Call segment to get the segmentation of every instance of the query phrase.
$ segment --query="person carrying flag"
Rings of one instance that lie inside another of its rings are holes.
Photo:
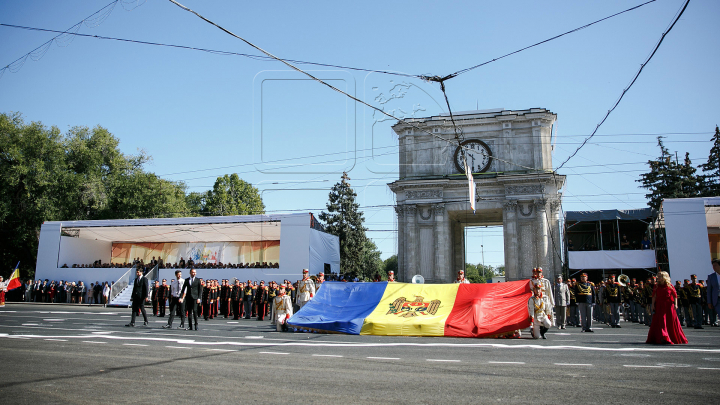
[[[9,280],[6,283],[1,275],[0,278],[0,307],[5,307],[5,296],[6,292],[12,290],[21,286],[22,284],[19,278],[19,262],[18,262]]]

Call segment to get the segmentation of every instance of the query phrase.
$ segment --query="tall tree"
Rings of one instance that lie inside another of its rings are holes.
[[[398,259],[397,255],[392,255],[384,261],[383,266],[383,270],[386,275],[391,271],[395,272],[396,280],[398,276],[399,278],[398,269]]]
[[[151,158],[143,153],[136,155],[124,155],[118,148],[119,141],[105,128],[74,127],[64,135],[55,127],[49,128],[38,122],[26,124],[19,113],[11,114],[0,114],[0,214],[0,274],[6,275],[19,260],[22,277],[31,276],[34,272],[40,226],[44,221],[65,220],[130,218],[164,216],[177,216],[187,211],[185,199],[184,184],[165,180],[143,170],[143,165]]]
[[[712,139],[713,145],[711,149],[706,163],[699,165],[703,172],[702,177],[704,182],[704,186],[703,196],[716,196],[720,195],[720,129],[717,125]]]
[[[263,214],[265,211],[265,207],[258,190],[249,183],[239,178],[238,174],[234,173],[230,175],[225,175],[217,178],[212,190],[208,191],[204,199],[204,203],[203,211],[208,215],[246,215]]]
[[[638,182],[642,183],[642,187],[650,190],[646,196],[649,200],[648,205],[656,210],[660,208],[663,200],[667,198],[678,198],[695,197],[700,195],[702,184],[700,179],[687,154],[682,165],[674,159],[662,142],[662,137],[658,137],[658,144],[661,154],[657,159],[648,161],[650,172],[642,174]]]
[[[366,237],[364,245],[361,272],[362,277],[365,279],[372,280],[378,273],[382,277],[381,271],[385,265],[380,257],[382,253],[377,249],[377,245],[373,241]]]
[[[355,276],[364,274],[363,269],[363,258],[366,245],[366,229],[363,225],[364,219],[363,214],[359,209],[359,205],[356,201],[356,194],[350,185],[348,175],[344,172],[340,181],[333,186],[329,195],[329,200],[326,205],[327,211],[320,212],[319,219],[324,222],[326,231],[339,237],[341,265],[341,273]]]

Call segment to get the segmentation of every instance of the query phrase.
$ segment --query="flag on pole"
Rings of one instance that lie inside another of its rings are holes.
[[[19,278],[19,261],[15,269],[10,278],[7,285],[7,291],[8,291],[12,290],[21,286],[22,284]]]
[[[467,160],[463,159],[464,163],[465,173],[468,179],[469,185],[469,192],[470,206],[474,214],[475,213],[476,207],[475,194],[476,186],[475,188],[474,178],[471,170],[467,164]]]

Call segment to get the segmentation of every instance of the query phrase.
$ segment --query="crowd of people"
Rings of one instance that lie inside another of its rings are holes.
[[[248,319],[254,318],[262,322],[268,316],[272,324],[276,324],[279,330],[287,330],[286,321],[293,313],[301,308],[310,300],[325,281],[323,272],[311,278],[307,269],[303,270],[303,278],[293,283],[288,280],[278,283],[271,281],[267,284],[263,281],[252,281],[204,279],[197,276],[196,268],[191,268],[189,277],[184,279],[181,269],[174,272],[176,278],[170,280],[164,279],[155,281],[146,289],[148,281],[143,279],[143,273],[138,269],[132,292],[132,320],[127,326],[135,327],[135,316],[139,313],[143,315],[145,325],[147,321],[144,307],[145,301],[151,301],[153,316],[162,317],[169,314],[168,323],[164,328],[171,328],[175,317],[181,318],[179,328],[189,330],[199,330],[198,317],[207,321],[217,318]]]
[[[653,249],[653,245],[647,236],[642,236],[642,238],[638,238],[628,239],[627,235],[623,234],[620,240],[619,247],[620,250],[646,250]],[[592,239],[587,240],[579,246],[576,246],[570,238],[567,245],[568,251],[585,251],[608,250],[618,250],[618,244],[614,241],[603,245],[601,250]]]
[[[28,302],[57,303],[96,304],[107,304],[111,290],[112,283],[96,281],[88,286],[82,281],[48,280],[39,280],[27,280],[17,289],[18,301]]]
[[[222,269],[245,268],[279,268],[279,262],[259,262],[261,261],[232,264],[234,263],[224,263],[220,262],[214,263],[209,263],[201,262],[195,263],[191,258],[186,261],[182,256],[178,262],[173,263],[165,262],[160,258],[156,259],[154,255],[147,263],[142,259],[138,257],[131,262],[115,263],[117,262],[104,263],[100,260],[96,260],[91,264],[73,264],[71,267],[65,264],[60,268],[131,268],[134,266],[146,269],[151,269],[156,266],[163,269],[183,269],[187,268],[208,269]]]

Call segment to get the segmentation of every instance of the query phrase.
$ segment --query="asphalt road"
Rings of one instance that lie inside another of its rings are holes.
[[[720,374],[720,328],[686,329],[689,344],[680,346],[645,345],[648,327],[623,322],[621,329],[595,327],[596,333],[581,333],[579,328],[549,331],[547,340],[519,339],[514,340],[361,336],[274,332],[268,321],[217,319],[200,322],[201,331],[162,330],[167,318],[150,317],[149,327],[124,328],[130,317],[128,309],[38,304],[9,304],[0,310],[0,394],[2,404],[27,403],[222,403],[334,403],[426,404],[475,403],[711,403],[718,398]]]

